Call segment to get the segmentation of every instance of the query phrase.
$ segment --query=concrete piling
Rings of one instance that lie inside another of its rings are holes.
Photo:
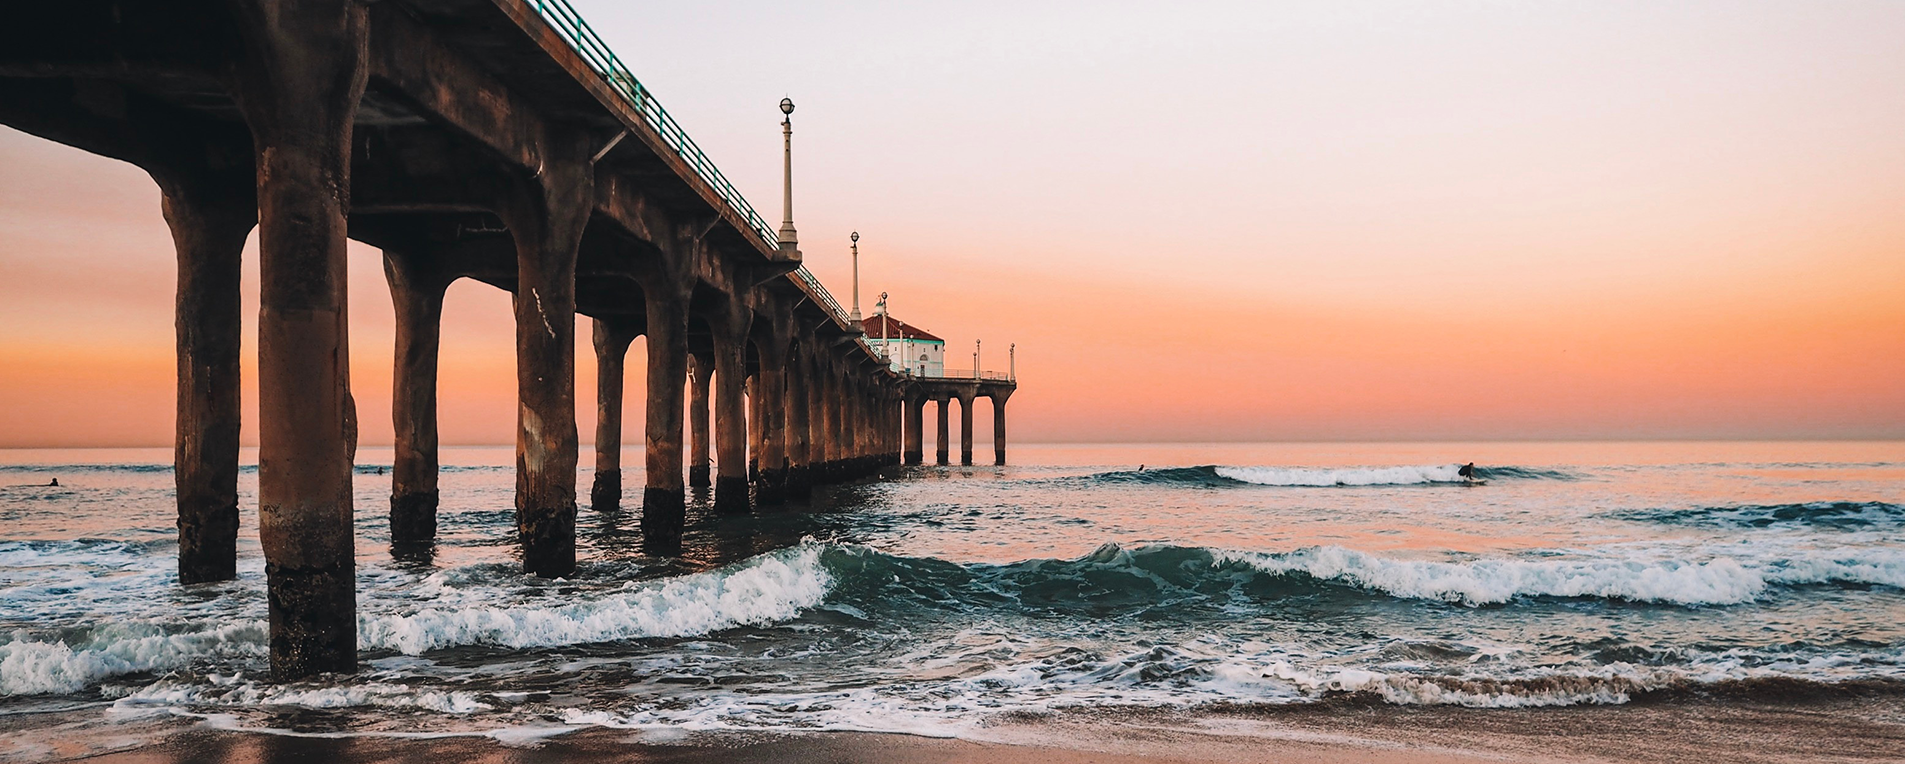
[[[1006,404],[1010,393],[1006,394],[996,394],[992,396],[994,420],[993,431],[995,458],[995,466],[1006,466]]]
[[[690,379],[689,415],[691,435],[689,456],[688,479],[690,487],[710,487],[710,431],[709,427],[710,389],[713,373],[713,356],[705,353],[689,355],[688,371]]]
[[[811,403],[807,349],[804,345],[795,348],[791,351],[786,373],[787,389],[784,411],[787,427],[786,445],[787,468],[783,481],[785,497],[791,501],[806,501],[811,498],[812,486],[810,471],[811,457]]]
[[[784,499],[783,491],[786,478],[786,384],[785,349],[776,340],[761,344],[760,364],[755,391],[760,401],[756,409],[758,416],[754,424],[760,431],[757,465],[756,502],[766,506],[779,505]]]
[[[646,325],[648,360],[646,376],[647,398],[645,413],[645,483],[641,524],[646,542],[663,546],[679,543],[685,516],[685,494],[682,451],[683,427],[682,416],[687,374],[690,363],[687,338],[688,316],[685,299],[658,289],[646,289]],[[706,365],[702,365],[703,373],[701,387],[705,391]]]
[[[717,326],[714,333],[714,416],[716,471],[714,508],[719,512],[747,512],[751,507],[747,474],[747,434],[744,355],[746,338],[741,328],[746,324],[735,316],[721,326]]]
[[[384,263],[396,318],[392,408],[394,449],[389,517],[392,545],[401,546],[433,541],[437,531],[439,455],[437,395],[441,316],[445,291],[451,280],[426,253],[385,250]]]
[[[909,397],[906,402],[905,443],[904,463],[908,465],[919,465],[923,463],[924,423],[924,412],[926,401],[923,397]]]
[[[366,6],[352,0],[235,0],[229,3],[247,40],[242,64],[234,68],[234,97],[253,134],[257,160],[260,268],[259,367],[260,449],[259,490],[260,539],[266,560],[271,667],[282,681],[356,669],[356,641],[345,256],[352,128],[368,72]]]
[[[620,509],[622,488],[621,454],[622,448],[626,353],[638,333],[624,322],[596,317],[593,321],[592,343],[597,357],[597,420],[595,434],[595,467],[590,496],[592,508],[598,511],[614,511]]]
[[[575,273],[578,250],[592,207],[593,170],[586,154],[588,145],[577,136],[552,140],[553,155],[546,159],[540,176],[524,182],[501,211],[517,247],[517,277],[513,300],[516,328],[518,398],[516,516],[525,572],[546,578],[565,577],[574,573],[575,479],[579,445],[574,413],[574,359]]]
[[[235,578],[236,544],[239,521],[237,486],[241,420],[240,391],[241,310],[239,289],[242,248],[258,217],[254,182],[243,178],[225,187],[165,184],[161,205],[175,244],[178,274],[175,316],[177,367],[175,478],[179,546],[178,575],[182,585]]]
[[[936,427],[936,449],[935,456],[937,465],[944,466],[949,464],[950,442],[949,409],[951,398],[941,398],[936,401],[937,416]]]
[[[961,432],[960,465],[969,466],[973,464],[974,436],[973,429],[974,417],[972,409],[975,398],[969,395],[962,395],[960,399],[961,421]]]

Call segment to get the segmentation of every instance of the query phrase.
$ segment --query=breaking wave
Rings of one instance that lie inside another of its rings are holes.
[[[0,647],[0,695],[74,694],[104,679],[122,675],[183,668],[201,660],[224,657],[263,657],[266,643],[266,624],[261,621],[248,621],[200,631],[180,631],[149,623],[107,624],[71,641],[38,639],[23,631],[16,631]]]
[[[1721,606],[1745,604],[1774,594],[1780,588],[1828,584],[1905,587],[1905,551],[1849,548],[1765,558],[1645,559],[1492,558],[1455,560],[1401,559],[1331,545],[1273,553],[1156,545],[1124,546],[1108,543],[1083,558],[1027,561],[1000,565],[958,564],[932,559],[894,557],[858,547],[839,547],[828,562],[840,580],[838,596],[864,608],[893,607],[897,602],[932,608],[1005,607],[1019,611],[1121,610],[1171,616],[1173,610],[1211,603],[1228,606],[1240,590],[1264,601],[1314,593],[1337,597],[1385,597],[1445,602],[1470,607],[1501,605],[1538,598],[1592,599],[1676,606]]]
[[[1856,502],[1835,501],[1790,504],[1730,506],[1629,512],[1617,515],[1626,519],[1676,525],[1727,528],[1824,528],[1846,530],[1888,529],[1905,526],[1905,506],[1883,502]]]
[[[412,655],[459,646],[534,648],[655,638],[696,636],[735,627],[764,625],[793,618],[824,601],[834,581],[819,561],[825,546],[804,544],[755,557],[721,569],[672,578],[629,583],[613,594],[585,596],[567,604],[479,604],[504,601],[510,597],[478,576],[464,576],[457,570],[439,572],[425,579],[415,590],[442,595],[433,601],[459,603],[454,607],[427,607],[411,614],[359,615],[359,649]],[[265,657],[268,631],[263,619],[243,618],[223,626],[208,628],[185,623],[163,623],[133,620],[42,635],[19,629],[0,640],[0,695],[74,694],[114,676],[187,669],[201,663]],[[466,583],[467,591],[444,592]]]
[[[834,583],[832,577],[820,564],[823,546],[809,543],[762,555],[722,569],[668,579],[630,583],[619,593],[554,607],[536,605],[463,607],[452,609],[427,608],[413,614],[360,618],[359,645],[370,650],[388,650],[410,655],[453,646],[482,645],[513,648],[546,647],[648,638],[693,636],[745,625],[763,625],[789,619],[823,601]]]
[[[1329,468],[1209,465],[1100,473],[1089,477],[1096,482],[1218,487],[1240,485],[1303,487],[1428,485],[1433,484],[1465,484],[1469,482],[1459,474],[1460,464]],[[1487,480],[1576,480],[1578,476],[1564,471],[1514,466],[1478,467],[1474,470],[1476,478]]]

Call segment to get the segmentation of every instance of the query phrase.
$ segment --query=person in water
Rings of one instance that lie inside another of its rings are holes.
[[[48,487],[60,487],[60,483],[56,477],[49,482]]]
[[[1462,466],[1458,469],[1458,475],[1465,479],[1474,479],[1474,463],[1470,462]]]

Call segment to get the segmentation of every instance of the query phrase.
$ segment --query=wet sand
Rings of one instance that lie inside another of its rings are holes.
[[[80,760],[105,764],[279,764],[344,761],[402,764],[601,762],[676,764],[752,761],[793,763],[892,762],[907,764],[1256,762],[1464,764],[1474,762],[1729,762],[1905,762],[1905,701],[1886,697],[1819,700],[1775,705],[1736,701],[1648,703],[1627,706],[1508,710],[1397,707],[1373,705],[1296,709],[1238,709],[1198,715],[1110,712],[997,722],[959,740],[869,733],[680,733],[591,728],[529,740],[515,735],[430,737],[288,735],[224,730],[187,718],[103,733],[95,726],[76,737],[62,737],[57,717],[0,718],[0,731],[16,740],[0,757],[22,760]]]

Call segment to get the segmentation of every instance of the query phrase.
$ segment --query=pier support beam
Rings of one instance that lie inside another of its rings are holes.
[[[277,679],[292,680],[328,672],[354,672],[357,664],[351,476],[353,414],[349,388],[346,294],[346,242],[352,125],[367,78],[367,6],[353,0],[235,0],[229,3],[246,44],[233,81],[235,99],[253,135],[256,154],[261,287],[259,329],[260,542],[266,559],[270,663]]]
[[[995,457],[995,466],[1006,466],[1006,404],[1011,392],[1001,394],[996,393],[991,396],[994,416],[993,434]]]
[[[974,415],[972,410],[975,399],[972,395],[964,394],[960,396],[961,424],[961,466],[969,466],[973,464],[974,441]]]
[[[538,177],[523,182],[500,213],[513,236],[517,250],[517,281],[513,299],[516,329],[518,398],[516,516],[525,572],[546,578],[571,576],[575,568],[575,493],[578,440],[574,411],[575,272],[579,246],[592,208],[593,171],[586,142],[579,136],[559,136],[549,142],[549,153]]]
[[[710,389],[713,373],[713,356],[709,354],[693,354],[688,357],[689,395],[690,447],[688,459],[688,485],[695,487],[710,487],[711,481],[709,412],[710,402]]]
[[[944,466],[949,464],[950,441],[949,410],[951,403],[951,398],[941,398],[936,401],[937,405],[936,438],[936,464]]]
[[[719,512],[747,512],[750,508],[749,487],[747,477],[747,432],[745,390],[745,321],[743,316],[728,315],[716,321],[713,334],[715,377],[714,381],[716,472],[714,509]]]
[[[860,387],[856,369],[850,364],[842,381],[841,404],[842,421],[841,426],[841,480],[846,481],[861,477],[861,432],[863,413]]]
[[[595,434],[595,466],[591,494],[591,507],[597,511],[614,511],[620,509],[622,490],[621,455],[622,449],[626,354],[633,340],[640,333],[625,320],[597,318],[593,320],[593,345],[597,358],[597,418]]]
[[[445,274],[429,253],[385,250],[384,263],[396,318],[392,408],[394,440],[389,524],[393,547],[431,542],[437,532],[439,456],[437,395],[441,318],[445,291],[455,276]]]
[[[788,465],[784,479],[784,490],[786,498],[793,501],[805,501],[811,499],[811,427],[810,374],[807,344],[800,344],[791,349],[787,367],[787,392],[784,410],[787,424],[786,451]]]
[[[679,544],[685,516],[682,445],[686,374],[690,363],[687,340],[689,317],[685,298],[673,295],[662,287],[644,284],[648,362],[646,371],[645,482],[641,523],[645,544],[665,548]],[[705,470],[705,430],[701,435],[702,465]],[[706,390],[706,365],[702,366],[701,390]],[[705,429],[705,391],[702,410]]]
[[[237,487],[241,421],[240,390],[241,310],[240,281],[241,255],[247,236],[258,220],[255,182],[239,176],[228,188],[163,183],[162,208],[174,241],[178,272],[175,318],[177,369],[175,480],[179,539],[178,572],[180,584],[234,579],[239,518]]]
[[[814,478],[815,482],[834,483],[839,480],[840,440],[840,397],[842,393],[833,358],[823,349],[815,359],[815,383],[813,391],[817,426],[813,434]]]
[[[787,469],[787,434],[786,430],[787,388],[787,343],[776,326],[771,336],[756,342],[759,364],[755,379],[754,392],[758,402],[754,409],[758,417],[750,425],[759,429],[758,445],[759,449],[756,459],[756,502],[763,506],[779,505],[783,500]]]

